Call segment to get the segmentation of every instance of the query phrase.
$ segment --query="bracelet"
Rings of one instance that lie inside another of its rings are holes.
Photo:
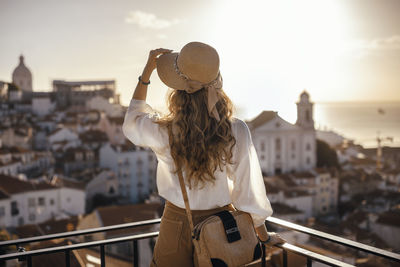
[[[270,239],[271,241],[271,235],[269,235],[267,239],[268,240],[262,241],[262,240],[258,238],[259,240],[262,244],[266,244],[269,243]]]
[[[142,81],[142,77],[141,74],[138,78],[138,79],[141,83],[145,85],[149,85],[151,83],[149,82],[151,81],[147,82]]]

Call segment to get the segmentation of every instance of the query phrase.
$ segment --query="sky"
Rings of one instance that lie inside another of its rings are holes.
[[[296,104],[301,92],[307,89],[313,102],[360,101],[400,101],[400,0],[246,0],[204,0],[200,1],[168,0],[147,1],[129,0],[71,0],[67,1],[49,0],[0,0],[0,80],[10,82],[12,71],[18,64],[18,56],[23,53],[26,64],[33,74],[33,87],[35,91],[50,91],[52,79],[79,80],[115,79],[122,104],[127,106],[151,49],[162,47],[179,51],[187,42],[200,41],[212,45],[218,51],[221,63],[220,68],[224,81],[224,89],[235,105],[237,116],[246,119],[253,118],[263,110],[277,110],[282,117],[293,123],[296,115]],[[168,88],[160,82],[155,71],[152,76],[148,94],[148,102],[156,109],[165,110],[165,98]]]

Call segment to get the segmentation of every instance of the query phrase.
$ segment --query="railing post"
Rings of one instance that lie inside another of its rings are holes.
[[[308,257],[307,258],[307,267],[312,267],[312,259]]]
[[[287,252],[284,248],[283,251],[283,267],[287,267]]]
[[[101,263],[101,267],[105,267],[105,245],[101,245],[100,248]]]
[[[27,265],[28,267],[32,267],[32,256],[28,256],[27,259]]]
[[[135,267],[139,267],[139,259],[138,244],[137,240],[134,240],[133,243],[133,266]]]
[[[65,251],[65,265],[66,267],[70,267],[70,250],[68,249],[66,250]]]

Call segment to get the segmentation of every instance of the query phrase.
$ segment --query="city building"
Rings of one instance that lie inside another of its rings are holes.
[[[308,93],[304,91],[300,96],[300,100],[297,104],[297,120],[294,125],[286,121],[277,114],[279,113],[272,111],[264,111],[252,120],[247,122],[252,135],[252,139],[258,155],[262,171],[266,175],[273,175],[283,173],[306,171],[316,167],[316,135],[314,127],[313,112],[313,103],[310,101]]]
[[[24,60],[24,56],[20,54],[19,60],[19,64],[14,70],[12,74],[12,82],[17,86],[24,92],[31,92],[33,91],[32,84],[32,74],[30,70],[25,66]]]
[[[91,213],[84,216],[79,222],[77,228],[79,230],[90,228],[102,227],[125,223],[155,219],[160,217],[160,204],[155,203],[151,204],[141,204],[117,206],[100,207],[96,209]],[[125,229],[114,231],[96,233],[83,239],[82,241],[100,240],[120,237],[130,234],[135,234],[158,230],[158,225],[149,226],[133,229]],[[152,249],[155,243],[153,239],[138,240],[138,250],[140,254],[140,261],[139,266],[149,266],[152,258]],[[125,243],[119,243],[106,246],[106,252],[123,258],[133,258],[133,249],[132,242],[127,242]]]
[[[85,191],[81,190],[72,190],[67,188],[55,186],[49,183],[37,183],[21,180],[16,177],[0,174],[0,219],[1,227],[14,227],[29,224],[41,223],[52,218],[56,218],[60,216],[78,215],[84,213],[85,209]]]
[[[87,101],[96,96],[100,96],[106,99],[113,99],[117,96],[115,94],[116,86],[114,80],[107,80],[85,81],[76,81],[54,80],[53,83],[53,91],[56,95],[56,99],[57,107],[62,109],[67,107],[74,106],[85,106]],[[115,102],[119,102],[119,100],[115,100]]]
[[[156,184],[156,170],[157,162],[154,153],[150,150],[139,147],[128,142],[123,145],[117,145],[105,144],[100,150],[99,154],[100,158],[99,165],[102,168],[108,168],[117,174],[118,182],[119,186],[118,191],[121,196],[124,197],[132,203],[137,203],[143,201],[155,190]]]

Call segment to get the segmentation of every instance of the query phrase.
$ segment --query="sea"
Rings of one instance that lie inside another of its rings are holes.
[[[400,147],[400,102],[316,102],[314,105],[314,117],[315,125],[318,130],[331,130],[367,148],[373,147],[377,147],[377,137],[382,139],[382,146]]]

